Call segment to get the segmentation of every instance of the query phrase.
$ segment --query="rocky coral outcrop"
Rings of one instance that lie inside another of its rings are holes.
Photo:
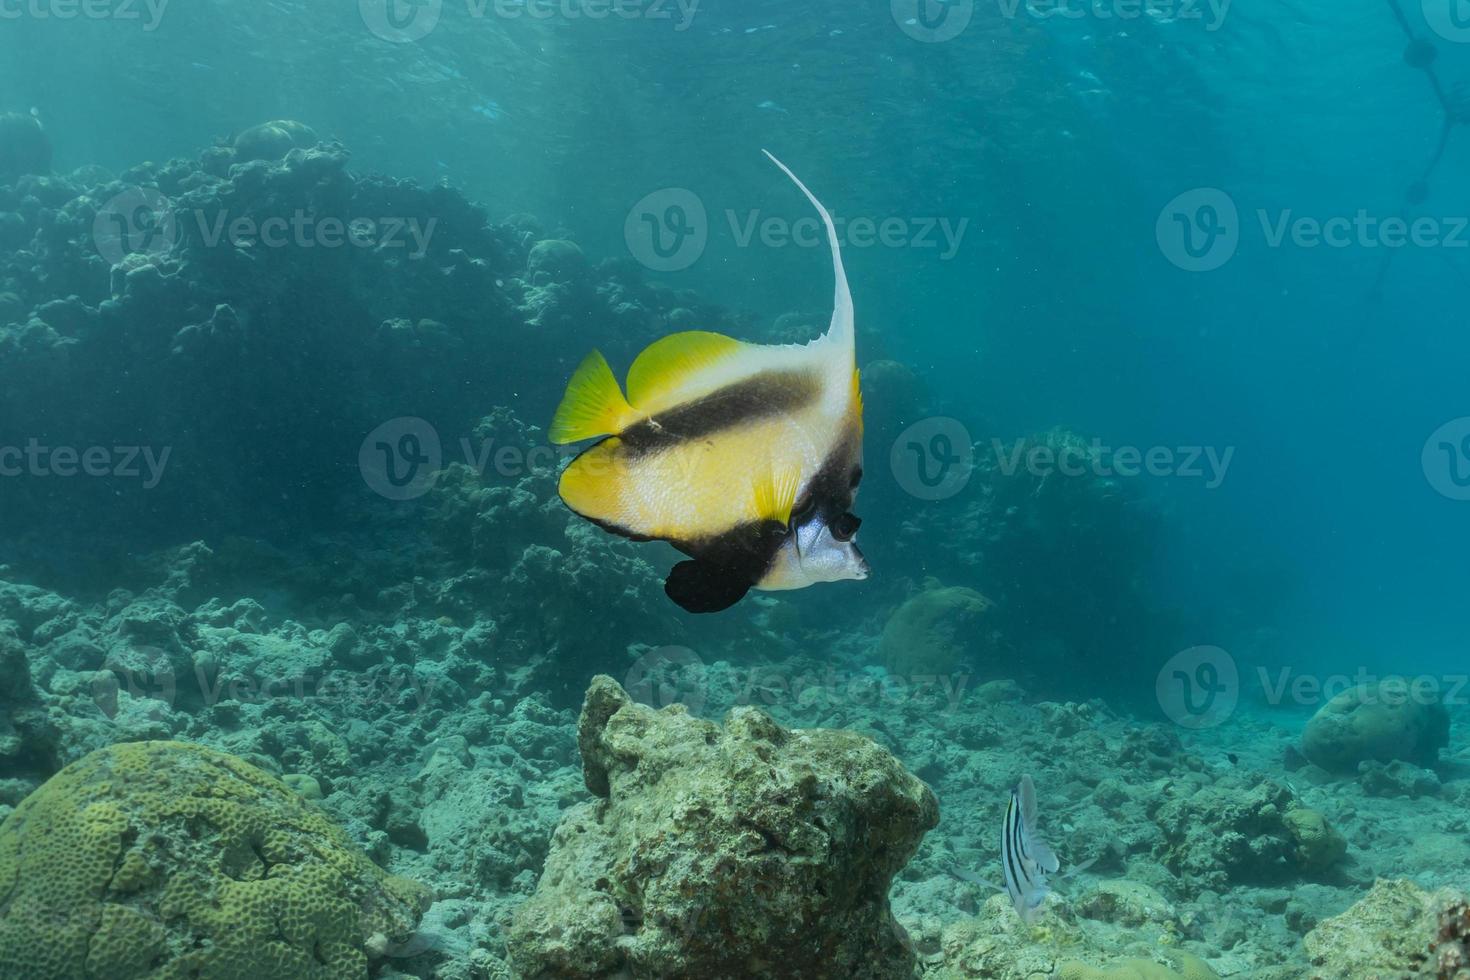
[[[943,931],[924,980],[1032,980],[1038,976],[1072,980],[1214,980],[1218,976],[1200,957],[1184,949],[1171,948],[1177,939],[1172,918],[1159,916],[1169,903],[1143,886],[1117,881],[1100,904],[1111,909],[1115,898],[1139,913],[1130,926],[1136,931],[1101,933],[1088,927],[1073,914],[1083,909],[1062,909],[1031,928],[1021,923],[1005,895],[992,896],[973,918],[950,925]],[[1082,907],[1096,910],[1101,906],[1090,900]]]
[[[1313,967],[1312,980],[1339,980],[1346,977],[1421,978],[1425,980],[1459,980],[1466,935],[1463,918],[1466,896],[1448,889],[1430,892],[1407,880],[1379,880],[1368,895],[1340,915],[1322,921],[1305,936],[1304,945]]]
[[[879,649],[880,656],[890,673],[902,678],[979,674],[986,680],[994,679],[1005,646],[996,624],[997,618],[992,601],[972,589],[934,585],[911,597],[892,614],[884,628]]]
[[[1160,854],[1169,869],[1218,889],[1232,883],[1265,883],[1329,871],[1346,853],[1346,843],[1320,813],[1300,805],[1291,789],[1274,781],[1263,781],[1245,793],[1212,785],[1175,796],[1161,804],[1154,818],[1166,838]]]
[[[1332,698],[1309,721],[1302,734],[1301,749],[1308,760],[1328,771],[1355,772],[1362,763],[1403,761],[1426,767],[1435,765],[1440,749],[1449,743],[1449,716],[1436,691],[1396,677],[1359,685]]]
[[[182,742],[140,742],[102,749],[65,768],[19,805],[0,828],[0,964],[29,980],[65,980],[81,976],[169,976],[355,978],[366,975],[369,959],[411,939],[429,897],[416,882],[388,876],[350,844],[342,830],[270,775],[232,756]]]
[[[697,297],[648,285],[633,262],[592,264],[575,244],[495,222],[456,190],[348,171],[349,153],[299,123],[274,120],[191,159],[144,165],[115,176],[93,169],[55,176],[0,176],[0,444],[24,447],[37,439],[37,472],[53,473],[53,443],[108,451],[87,464],[104,478],[60,480],[38,477],[13,484],[0,529],[43,558],[60,561],[73,550],[96,562],[99,541],[118,548],[230,533],[289,535],[349,523],[375,500],[354,463],[368,433],[395,419],[423,419],[441,434],[439,465],[449,464],[487,406],[520,398],[524,377],[565,378],[590,343],[623,357],[657,337],[678,309],[707,329],[730,329],[726,315]],[[64,529],[28,542],[25,532],[40,525]],[[550,416],[549,389],[527,413]],[[252,405],[247,421],[231,406]],[[61,457],[61,471],[81,468]]]
[[[931,791],[868,738],[841,730],[786,730],[757,710],[739,707],[722,726],[692,717],[679,704],[657,711],[636,703],[610,678],[598,677],[587,692],[578,733],[587,787],[600,799],[571,809],[558,827],[538,890],[518,914],[508,947],[517,970],[531,978],[809,977],[909,978],[916,969],[914,954],[888,908],[888,886],[938,819],[937,803]]]

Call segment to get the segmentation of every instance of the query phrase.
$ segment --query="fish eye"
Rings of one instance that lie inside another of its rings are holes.
[[[849,542],[857,532],[863,521],[852,513],[843,513],[831,526],[832,537],[839,542]]]

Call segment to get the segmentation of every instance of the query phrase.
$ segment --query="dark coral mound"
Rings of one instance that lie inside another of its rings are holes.
[[[47,528],[35,551],[93,554],[98,540],[156,542],[230,532],[284,538],[305,527],[331,528],[361,520],[378,500],[359,471],[359,451],[368,433],[394,418],[423,418],[437,428],[450,455],[491,407],[518,399],[523,416],[536,418],[553,408],[556,383],[592,342],[623,354],[663,333],[671,311],[699,305],[690,297],[647,285],[628,262],[576,263],[566,242],[542,243],[528,223],[500,224],[452,188],[352,173],[340,144],[300,145],[311,133],[299,124],[269,123],[190,160],[138,167],[115,179],[94,170],[0,181],[0,438],[0,445],[31,451],[20,463],[36,478],[16,484],[0,520],[0,534]],[[47,479],[80,471],[89,462],[110,479]],[[548,379],[543,390],[522,391],[527,377]],[[700,321],[718,329],[721,317],[706,307]]]
[[[32,116],[15,113],[0,114],[0,180],[11,179],[25,175],[49,174],[52,160],[52,148],[49,138],[37,120]]]

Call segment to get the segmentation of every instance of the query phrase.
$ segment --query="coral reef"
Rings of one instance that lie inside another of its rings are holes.
[[[880,658],[891,674],[904,677],[960,673],[981,675],[987,680],[994,678],[1002,663],[1004,644],[996,628],[992,602],[968,587],[929,587],[909,599],[892,614],[885,625],[879,647]]]
[[[1176,643],[1171,619],[1150,596],[1160,511],[1141,485],[1090,466],[1094,446],[1066,429],[1003,445],[970,416],[977,465],[962,493],[915,508],[884,459],[893,439],[935,406],[914,368],[882,359],[864,365],[870,462],[861,500],[880,577],[859,590],[759,596],[734,614],[693,626],[661,594],[667,549],[623,541],[571,517],[555,496],[559,454],[530,420],[545,419],[573,362],[592,344],[620,362],[669,329],[714,329],[753,339],[806,341],[823,330],[827,312],[791,313],[770,326],[644,279],[636,263],[585,254],[562,230],[521,214],[497,221],[452,189],[351,172],[345,148],[278,121],[184,159],[130,169],[0,178],[0,446],[142,447],[171,453],[161,479],[7,479],[0,574],[0,821],[66,765],[114,744],[176,739],[226,753],[270,775],[272,806],[300,805],[340,828],[332,840],[434,890],[417,931],[348,929],[339,961],[387,980],[511,980],[510,936],[523,963],[552,972],[586,954],[578,969],[720,976],[732,940],[797,969],[819,955],[804,939],[819,935],[846,964],[867,932],[870,970],[935,978],[1203,976],[1291,980],[1313,975],[1306,935],[1335,980],[1343,914],[1380,878],[1411,877],[1426,890],[1457,885],[1470,867],[1470,758],[1460,706],[1446,752],[1438,713],[1384,758],[1360,739],[1331,773],[1302,752],[1300,717],[1244,700],[1226,725],[1197,732],[1158,722],[1149,682]],[[1009,791],[1024,772],[1040,787],[1042,829],[1064,863],[1035,927],[1025,927],[1004,895],[956,874],[997,879],[996,838]],[[1464,905],[1402,903],[1422,972],[1463,979]],[[436,434],[440,457],[408,500],[381,490],[363,456],[393,446],[420,419]],[[323,246],[309,223],[282,243],[229,229],[302,216],[349,226],[352,240]],[[240,846],[227,852],[241,894],[269,885]],[[1031,452],[1083,461],[1080,476],[1031,464]],[[188,920],[142,922],[134,952]],[[577,708],[596,673],[618,676],[629,695],[600,680],[579,729]],[[164,871],[218,860],[190,843]],[[677,794],[695,787],[719,797],[705,814]],[[868,800],[857,783],[869,775],[897,790]],[[931,798],[903,770],[923,779],[944,805],[932,832]],[[93,914],[106,898],[81,902],[73,925]],[[359,880],[374,895],[386,879],[370,869]],[[1124,681],[1143,693],[1127,714]],[[591,880],[564,909],[552,903]]]
[[[1329,771],[1356,772],[1362,763],[1403,761],[1426,767],[1435,765],[1440,749],[1449,743],[1449,715],[1436,694],[1422,691],[1403,678],[1387,678],[1381,681],[1359,685],[1332,698],[1313,716],[1302,733],[1301,750],[1308,760]]]
[[[411,938],[429,895],[410,880],[388,877],[350,844],[340,829],[271,776],[240,760],[202,747],[173,742],[141,742],[103,748],[62,770],[18,806],[0,827],[0,962],[31,980],[87,976],[352,978],[365,974],[369,957]]]
[[[315,147],[319,141],[315,132],[305,124],[292,120],[277,120],[248,128],[237,135],[231,144],[234,151],[233,162],[241,164],[259,160],[278,161],[284,158],[294,149],[306,150]]]
[[[77,554],[94,564],[133,546],[236,533],[286,541],[306,527],[317,533],[361,523],[374,498],[354,466],[365,436],[394,419],[422,418],[442,434],[443,462],[470,462],[457,453],[490,406],[521,398],[519,377],[564,377],[589,341],[622,358],[656,337],[677,311],[707,329],[734,329],[724,313],[693,295],[648,285],[633,262],[588,263],[574,244],[498,223],[451,188],[349,173],[346,149],[316,140],[302,125],[280,121],[256,127],[195,159],[140,166],[113,178],[94,168],[65,175],[0,179],[0,286],[0,445],[51,447],[131,447],[139,471],[144,447],[162,460],[156,479],[29,480],[13,485],[0,525],[27,559],[64,567]],[[549,417],[556,395],[548,390],[524,406],[526,417]],[[511,362],[516,372],[486,369]]]
[[[1450,890],[1428,892],[1408,880],[1378,880],[1367,896],[1340,915],[1321,922],[1305,937],[1304,945],[1314,969],[1311,976],[1325,980],[1349,977],[1456,978],[1455,972],[1442,972],[1436,959],[1448,960],[1454,968],[1455,946],[1464,942],[1465,932],[1457,926],[1457,910],[1463,910],[1465,897]]]
[[[537,893],[518,914],[510,940],[511,961],[529,978],[732,976],[894,978],[914,976],[915,958],[888,907],[889,884],[939,818],[933,793],[866,737],[843,731],[789,731],[752,708],[735,709],[723,727],[690,716],[679,704],[658,712],[636,703],[610,678],[598,677],[588,691],[577,733],[587,786],[600,800],[573,808],[558,827]]]
[[[1264,882],[1290,878],[1298,871],[1319,872],[1327,870],[1346,854],[1346,843],[1318,812],[1300,807],[1289,788],[1276,782],[1263,782],[1245,794],[1212,786],[1180,794],[1162,805],[1154,817],[1166,836],[1162,854],[1167,865],[1223,888],[1231,882]]]
[[[1119,933],[1116,939],[1088,929],[1068,911],[1030,929],[1020,924],[1005,896],[994,896],[981,908],[977,917],[945,928],[924,980],[1028,980],[1040,976],[1089,980],[1215,980],[1217,974],[1196,955],[1173,946],[1177,935],[1172,929],[1157,933],[1160,939],[1152,940],[1143,932]],[[1156,902],[1152,897],[1145,904]]]

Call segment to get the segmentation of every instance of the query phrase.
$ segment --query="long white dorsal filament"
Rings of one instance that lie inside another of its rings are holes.
[[[766,149],[763,153],[792,180],[820,214],[825,227],[832,256],[835,280],[833,317],[826,336],[855,357],[855,336],[853,303],[843,263],[835,225],[829,212],[799,178],[783,163]]]

